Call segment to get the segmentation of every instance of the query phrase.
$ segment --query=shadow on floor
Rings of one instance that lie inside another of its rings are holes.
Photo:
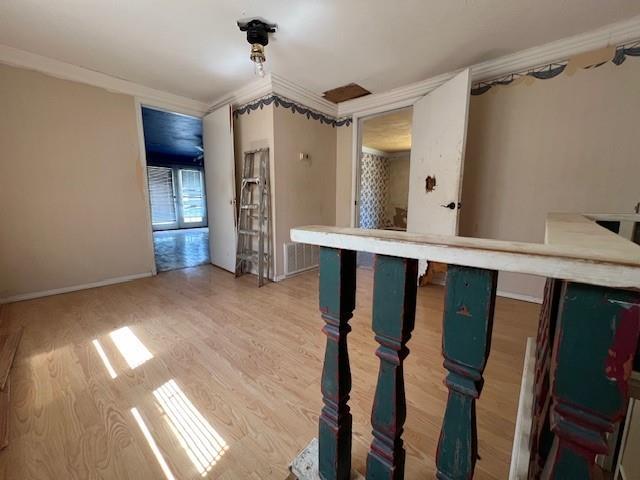
[[[195,266],[205,264],[210,262],[209,253],[209,229],[207,227],[190,229],[159,231],[153,232],[154,249],[156,266],[158,272],[166,271]]]

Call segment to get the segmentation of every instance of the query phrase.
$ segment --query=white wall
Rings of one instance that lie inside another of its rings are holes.
[[[153,250],[150,241],[144,191],[144,171],[140,158],[134,98],[77,83],[58,79],[31,71],[0,65],[0,219],[0,299],[8,299],[50,290],[66,288],[127,276],[150,274],[153,268]]]
[[[630,212],[640,199],[639,125],[640,121],[640,60],[629,57],[621,67],[608,63],[598,68],[578,71],[574,74],[507,87],[495,87],[483,95],[471,98],[460,229],[461,235],[489,238],[543,243],[545,215],[552,211],[581,212]],[[541,296],[543,279],[502,273],[498,289],[526,295]]]

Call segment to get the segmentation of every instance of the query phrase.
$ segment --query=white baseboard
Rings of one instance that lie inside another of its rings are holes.
[[[534,395],[535,345],[535,341],[533,337],[527,338],[518,408],[512,451],[509,480],[526,480],[528,472],[530,455],[529,442],[530,435],[533,419],[532,419]]]
[[[514,299],[532,303],[543,304],[543,299],[539,297],[511,292],[498,290],[496,293],[497,296]]]
[[[320,268],[319,267],[319,265],[315,265],[308,267],[289,274],[285,274],[279,275],[276,276],[274,281],[279,282],[286,279],[292,278],[301,274],[306,273],[312,270]]]
[[[544,299],[536,296],[529,295],[506,291],[501,290],[497,290],[496,293],[497,296],[507,298],[533,303],[542,304]],[[445,286],[445,278],[442,276],[436,277],[430,283]]]
[[[144,272],[130,275],[105,279],[100,281],[48,290],[28,293],[11,296],[3,298],[0,298],[0,304],[9,303],[32,299],[71,292],[121,283],[152,276],[152,272]]]

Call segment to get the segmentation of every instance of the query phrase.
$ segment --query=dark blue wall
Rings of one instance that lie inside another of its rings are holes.
[[[142,115],[147,161],[149,165],[165,166],[172,165],[202,166],[202,119],[142,107]]]

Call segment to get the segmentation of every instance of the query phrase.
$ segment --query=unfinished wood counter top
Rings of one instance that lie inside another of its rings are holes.
[[[291,241],[329,247],[346,249],[400,257],[423,259],[445,263],[536,275],[611,287],[640,289],[640,246],[620,237],[597,224],[593,219],[583,215],[553,213],[548,215],[546,226],[546,244],[540,244],[453,236],[430,235],[382,230],[370,230],[351,228],[319,226],[300,227],[291,230]]]

